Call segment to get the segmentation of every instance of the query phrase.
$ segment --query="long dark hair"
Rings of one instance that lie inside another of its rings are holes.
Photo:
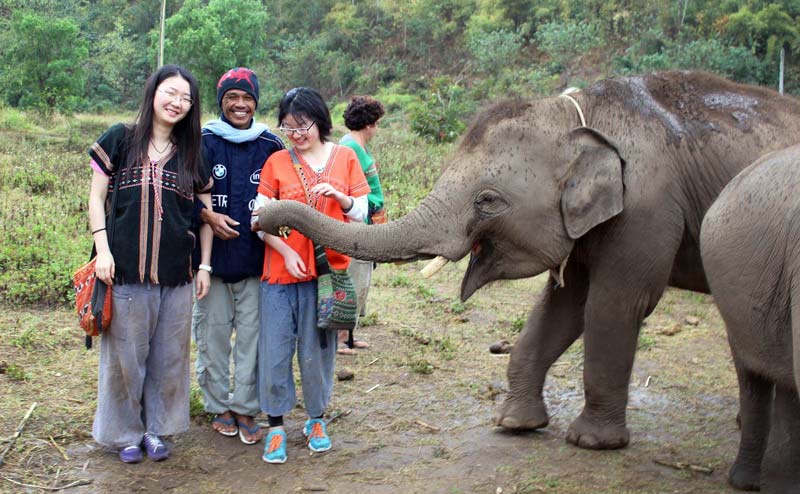
[[[166,79],[177,76],[187,81],[190,86],[190,96],[193,102],[185,117],[175,124],[171,132],[171,140],[177,150],[177,157],[182,167],[179,171],[179,181],[182,189],[204,190],[207,184],[201,182],[201,112],[198,87],[195,77],[185,68],[175,65],[165,65],[152,74],[145,83],[144,93],[135,124],[130,129],[128,135],[129,144],[127,166],[134,166],[148,160],[148,149],[153,128],[153,105],[157,88]]]
[[[295,117],[306,117],[310,119],[314,122],[318,129],[321,142],[326,142],[331,134],[332,128],[332,122],[329,110],[321,95],[317,90],[307,87],[297,87],[287,92],[281,100],[279,106],[278,125],[282,125],[283,121],[286,116],[291,114]],[[298,123],[305,123],[298,120]]]

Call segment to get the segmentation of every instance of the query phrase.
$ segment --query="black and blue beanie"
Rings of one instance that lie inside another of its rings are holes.
[[[238,89],[244,91],[252,96],[255,100],[257,108],[260,93],[258,80],[254,72],[248,68],[238,67],[228,71],[222,75],[217,84],[217,99],[220,109],[223,96],[228,91],[232,89]]]

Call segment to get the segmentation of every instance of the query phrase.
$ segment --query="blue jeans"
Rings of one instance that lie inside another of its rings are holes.
[[[296,350],[306,411],[310,417],[319,417],[325,412],[332,394],[337,335],[335,331],[320,331],[316,325],[317,281],[313,280],[294,284],[275,284],[261,283],[261,308],[258,347],[258,392],[261,410],[271,416],[283,416],[295,407],[297,401],[293,375],[292,361]],[[327,348],[321,349],[322,337],[327,338]]]

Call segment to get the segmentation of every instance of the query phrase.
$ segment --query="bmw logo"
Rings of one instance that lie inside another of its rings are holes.
[[[227,170],[225,166],[222,164],[217,164],[213,166],[212,171],[213,174],[215,179],[221,179],[225,178],[227,174]]]

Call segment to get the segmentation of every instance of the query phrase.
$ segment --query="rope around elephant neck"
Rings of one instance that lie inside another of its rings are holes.
[[[581,91],[575,87],[571,87],[564,90],[559,96],[559,98],[563,98],[568,100],[574,105],[576,109],[581,122],[582,127],[586,127],[586,122],[581,108],[578,102],[570,95]]]

